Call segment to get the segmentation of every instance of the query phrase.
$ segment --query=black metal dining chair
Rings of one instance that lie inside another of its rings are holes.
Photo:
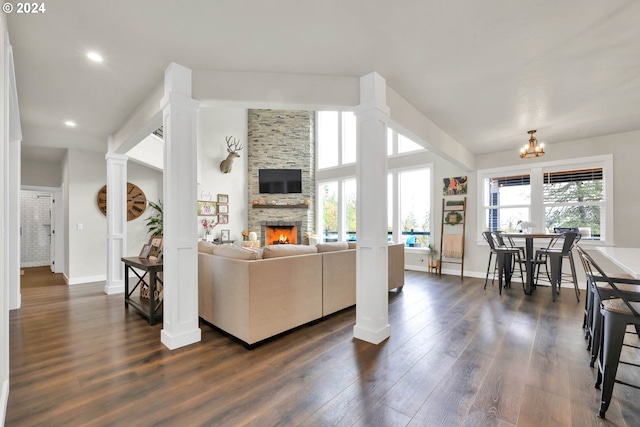
[[[488,244],[490,248],[489,257],[484,285],[484,289],[486,289],[489,273],[491,269],[491,264],[493,255],[495,254],[497,255],[495,241],[494,240],[491,231],[486,231],[482,232],[482,236]],[[497,269],[497,256],[494,262],[494,264],[492,281],[492,285],[494,282]]]
[[[618,383],[640,389],[637,385],[627,383],[616,379],[617,372],[619,364],[623,364],[640,367],[638,364],[620,360],[623,346],[629,345],[624,343],[624,339],[627,332],[627,325],[631,324],[637,327],[640,325],[640,301],[634,301],[629,298],[629,294],[621,289],[618,280],[609,277],[582,248],[578,247],[578,251],[585,267],[585,271],[590,282],[595,285],[599,308],[602,319],[599,326],[599,339],[602,347],[599,354],[598,373],[595,388],[601,388],[601,401],[598,416],[604,418],[612,399],[614,384]],[[611,288],[613,296],[609,298],[602,292],[604,287],[596,285],[598,281],[604,281]],[[626,280],[627,285],[632,282],[636,285],[640,285],[640,280]],[[631,345],[634,349],[639,347]]]
[[[540,267],[544,264],[550,281],[552,286],[552,298],[554,302],[560,291],[562,276],[562,260],[566,258],[570,261],[570,276],[574,285],[577,300],[580,301],[580,291],[578,283],[573,255],[573,251],[580,239],[580,234],[574,231],[569,231],[562,234],[563,242],[561,247],[556,247],[552,246],[553,242],[545,249],[540,249],[536,251],[536,265],[537,269],[536,278],[536,283],[539,279]],[[551,267],[547,266],[548,263]]]
[[[500,231],[492,231],[494,232],[489,232],[494,243],[494,247],[496,255],[497,267],[501,295],[503,276],[505,280],[505,287],[510,288],[512,278],[515,271],[515,265],[518,264],[520,273],[520,278],[524,286],[525,281],[522,266],[522,260],[520,256],[520,249],[515,247],[510,247],[505,244]]]

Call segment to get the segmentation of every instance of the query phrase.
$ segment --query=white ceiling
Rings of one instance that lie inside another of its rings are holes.
[[[44,15],[7,15],[11,42],[13,46],[23,129],[37,128],[89,136],[88,140],[106,141],[162,79],[165,68],[172,61],[193,69],[272,72],[359,76],[375,71],[387,79],[387,84],[468,149],[477,154],[518,148],[528,139],[527,130],[538,129],[537,138],[546,144],[640,129],[640,2],[635,0],[470,0],[462,1],[418,0],[231,1],[125,0],[59,0],[47,3]],[[84,56],[91,49],[106,57],[103,64],[90,63]],[[75,119],[78,128],[65,131],[63,121]],[[43,143],[25,139],[24,144]]]

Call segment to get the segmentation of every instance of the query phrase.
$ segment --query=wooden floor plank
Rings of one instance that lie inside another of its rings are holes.
[[[249,351],[232,338],[202,322],[202,342],[172,351],[160,344],[161,324],[151,327],[140,315],[125,309],[122,295],[104,295],[104,283],[67,286],[45,269],[23,275],[22,308],[10,312],[10,391],[6,417],[6,426],[67,425],[105,426],[110,425],[169,426],[181,425],[252,426],[383,426],[428,425],[501,426],[555,425],[578,426],[640,426],[639,391],[616,385],[607,421],[595,417],[600,393],[592,387],[596,371],[590,367],[581,328],[583,307],[572,292],[563,292],[554,304],[548,288],[539,287],[531,296],[525,296],[517,283],[499,295],[497,285],[483,290],[484,280],[406,271],[405,289],[389,294],[390,339],[377,346],[353,339],[355,309],[347,309],[312,325],[304,326]],[[620,371],[630,382],[640,383],[640,374],[626,367]],[[637,350],[624,349],[630,360],[640,360]]]

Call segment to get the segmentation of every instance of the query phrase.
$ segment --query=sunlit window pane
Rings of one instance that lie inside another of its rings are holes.
[[[344,112],[343,115],[343,164],[352,163],[356,162],[356,118],[354,112]]]
[[[430,230],[430,190],[431,186],[429,169],[419,169],[421,170],[405,171],[399,173],[399,189],[400,216],[403,232],[425,232]],[[421,235],[416,235],[414,246],[426,246],[428,243],[427,236]],[[411,235],[402,234],[405,240],[412,237]]]
[[[338,130],[338,112],[332,111],[320,111],[317,115],[317,131],[318,139],[317,144],[318,150],[318,168],[320,169],[339,165],[338,164],[338,139],[339,135]]]
[[[388,232],[393,232],[393,204],[394,196],[393,179],[393,175],[389,172],[387,183],[387,205],[388,210],[387,214],[388,224]]]
[[[356,205],[357,195],[356,180],[354,179],[344,180],[343,188],[345,212],[345,227],[346,233],[345,240],[355,240],[356,236]]]
[[[545,173],[543,186],[544,202],[558,202],[562,203],[573,202],[591,202],[604,200],[603,181],[603,172],[602,168],[594,168],[588,169]]]
[[[554,206],[545,209],[545,220],[547,229],[552,232],[556,227],[565,228],[569,227],[573,228],[578,228],[583,236],[581,237],[588,237],[593,239],[601,235],[601,210],[600,206]]]
[[[410,139],[398,133],[398,153],[403,153],[420,150],[424,150],[424,148]]]
[[[526,204],[530,204],[531,196],[531,189],[529,175],[512,176],[492,178],[485,179],[485,205],[490,206],[509,206]]]
[[[515,232],[520,231],[518,227],[519,222],[526,221],[530,221],[530,209],[527,207],[519,207],[517,208],[505,208],[487,209],[485,212],[485,218],[484,229],[493,231],[500,230],[506,232]]]
[[[320,202],[322,217],[321,223],[323,228],[322,232],[324,241],[336,241],[338,236],[338,182],[328,182],[319,184],[319,191],[318,198]]]

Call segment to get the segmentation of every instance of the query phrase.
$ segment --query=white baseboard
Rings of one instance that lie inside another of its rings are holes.
[[[405,265],[405,270],[416,271],[425,272],[429,272],[429,269],[426,267],[418,265]]]
[[[4,426],[5,424],[6,413],[8,401],[9,389],[9,379],[3,381],[2,386],[0,393],[0,425]]]
[[[120,282],[122,283],[117,283],[110,285],[109,284],[105,284],[104,290],[105,294],[109,295],[113,294],[124,293],[125,289],[124,282]]]
[[[68,278],[65,274],[64,278],[67,285],[73,285],[90,283],[99,282],[106,282],[106,275],[88,276],[80,277]]]
[[[380,343],[390,337],[390,333],[391,329],[389,323],[387,325],[378,330],[373,330],[364,328],[358,325],[355,325],[353,330],[354,338],[371,343],[375,345]]]
[[[196,328],[193,330],[183,332],[178,335],[174,335],[170,333],[165,329],[161,329],[161,341],[169,350],[173,350],[182,347],[201,341],[201,332],[200,328]]]

